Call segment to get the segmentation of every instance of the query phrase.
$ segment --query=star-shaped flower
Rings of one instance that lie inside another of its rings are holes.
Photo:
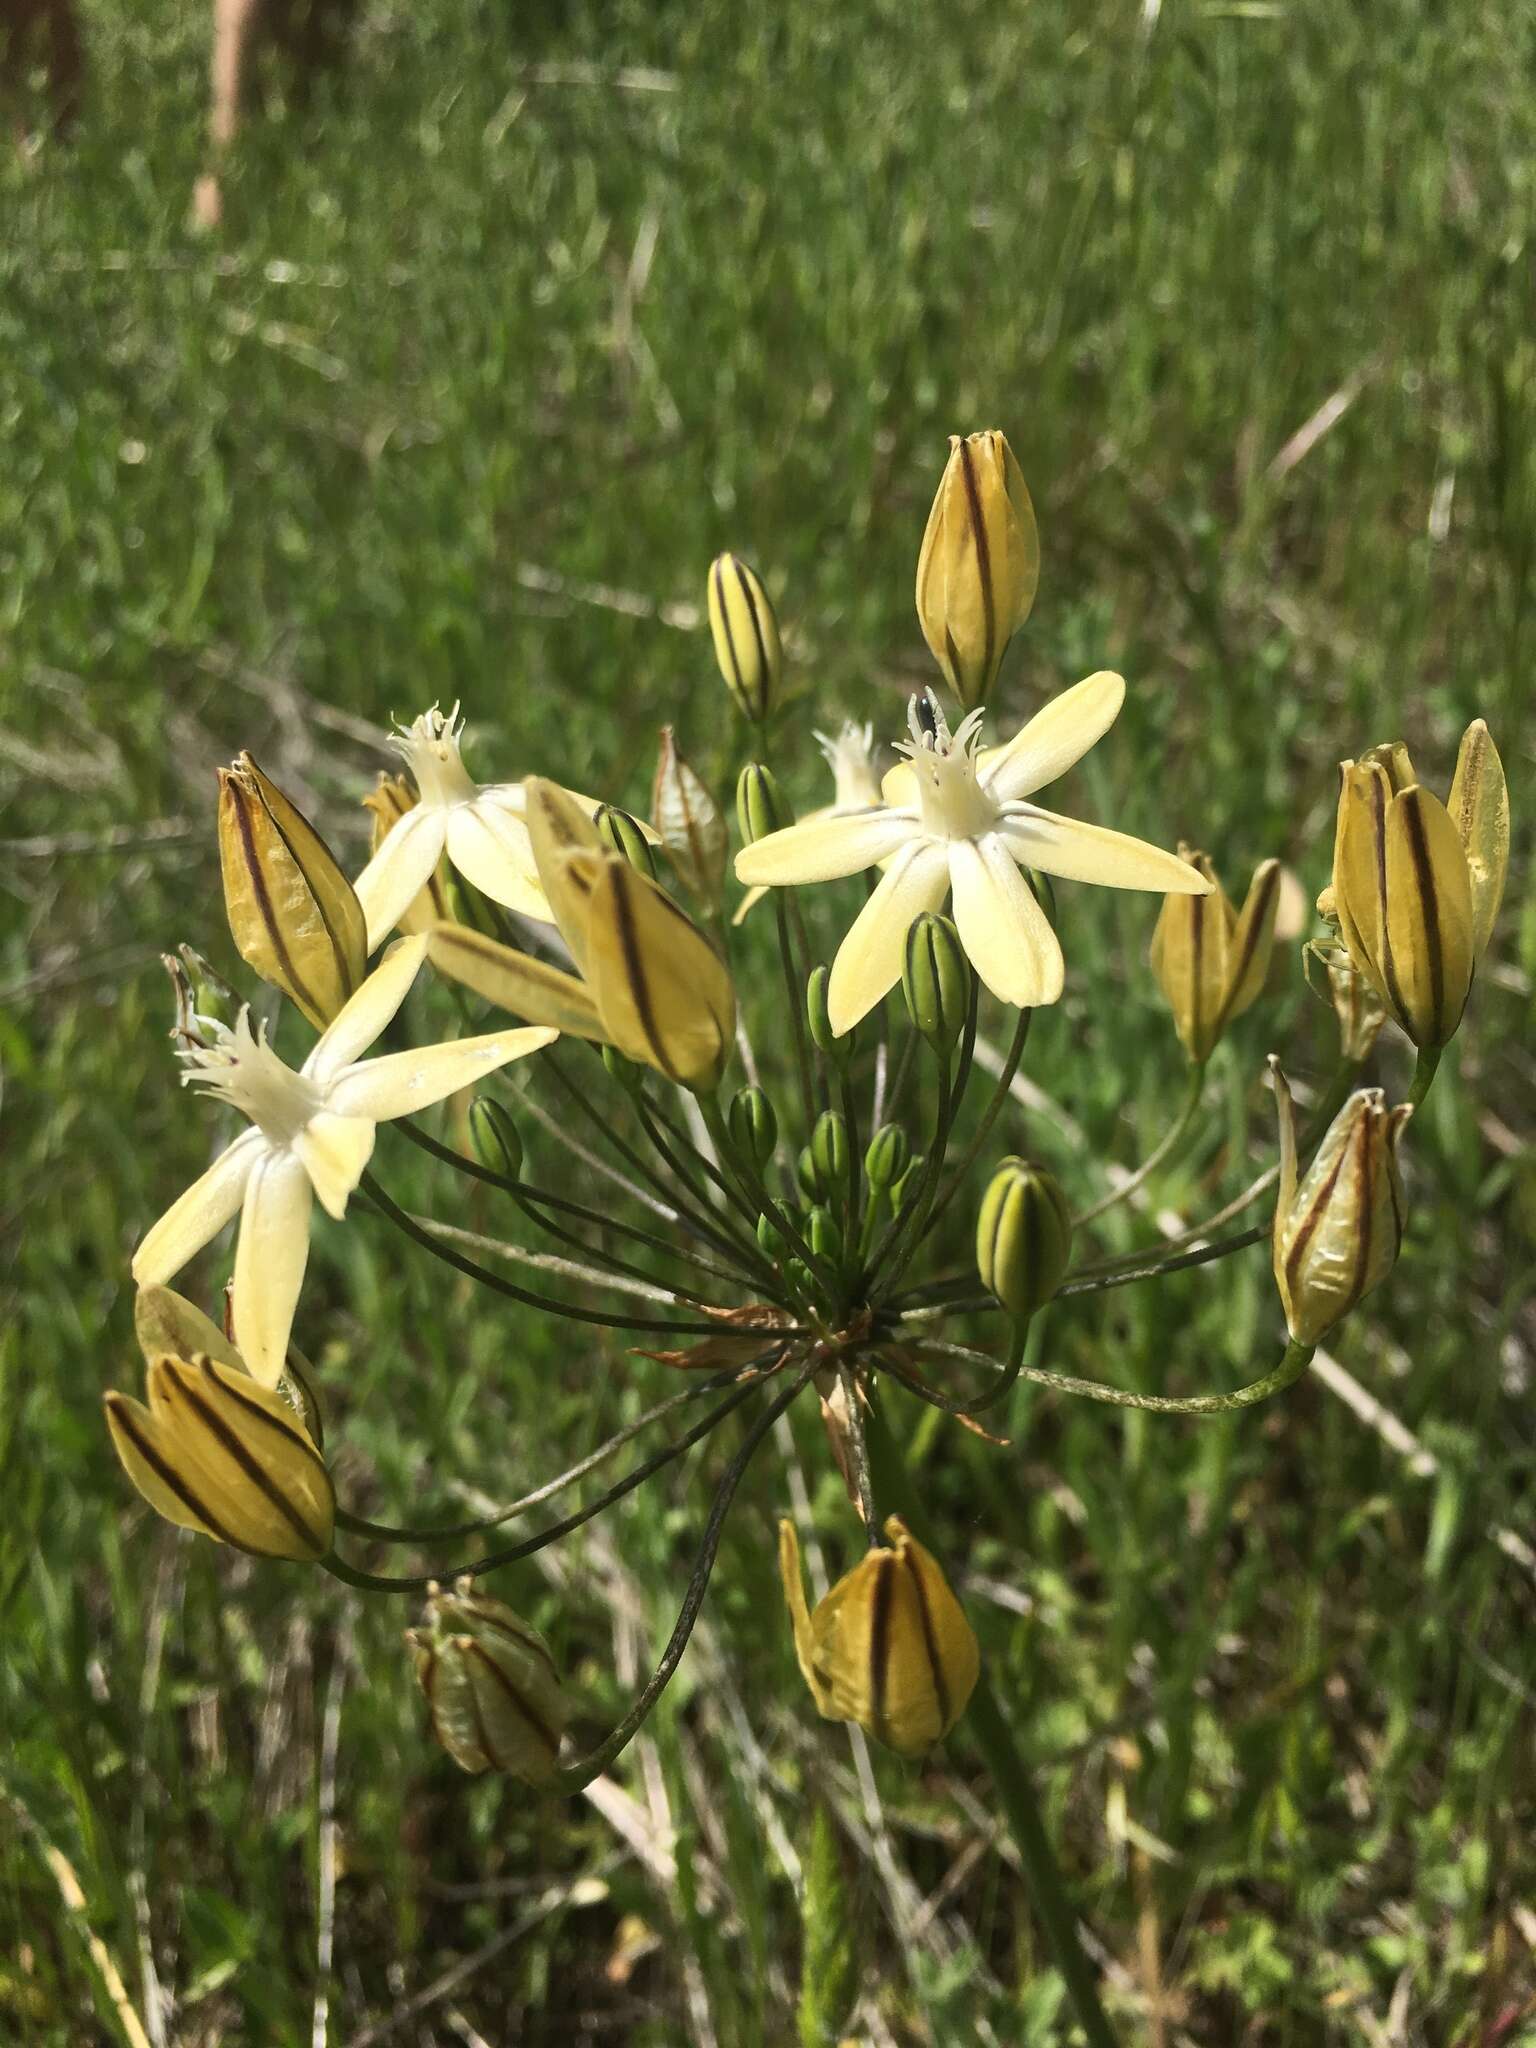
[[[951,733],[932,693],[911,705],[908,759],[886,775],[883,802],[855,813],[837,812],[771,833],[738,853],[735,872],[743,883],[784,886],[836,879],[884,863],[882,878],[841,945],[829,980],[828,1005],[833,1032],[844,1034],[872,1009],[900,977],[906,931],[919,913],[940,909],[953,890],[953,913],[965,950],[982,981],[1003,1001],[1026,1007],[1054,1003],[1063,989],[1063,957],[1055,934],[1020,869],[1109,886],[1172,893],[1206,894],[1211,884],[1189,864],[1138,839],[1050,812],[1025,799],[1073,766],[1105,734],[1123,704],[1124,680],[1113,672],[1098,672],[1049,703],[1003,747],[979,750],[979,710]]]
[[[553,918],[538,879],[525,818],[525,797],[521,782],[479,786],[470,776],[461,757],[463,725],[457,704],[445,719],[436,706],[393,735],[391,743],[411,770],[419,801],[400,815],[357,880],[356,893],[365,915],[370,953],[400,921],[433,875],[443,855],[473,886],[500,905],[547,923]],[[577,798],[589,812],[596,808],[593,799]]]
[[[297,1072],[281,1061],[243,1009],[233,1030],[217,1025],[215,1043],[182,1051],[183,1080],[233,1105],[250,1119],[252,1128],[242,1133],[149,1230],[133,1258],[133,1277],[141,1287],[167,1282],[239,1212],[241,1216],[232,1294],[234,1338],[253,1377],[274,1386],[285,1366],[289,1334],[307,1260],[313,1198],[339,1220],[372,1154],[377,1123],[421,1110],[555,1039],[554,1030],[530,1026],[365,1060],[358,1058],[397,1014],[426,955],[427,941],[419,936],[395,944],[337,1015]]]

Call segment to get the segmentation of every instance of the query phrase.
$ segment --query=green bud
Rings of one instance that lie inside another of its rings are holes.
[[[756,1225],[756,1236],[760,1249],[775,1263],[781,1260],[786,1249],[786,1241],[768,1215],[761,1215]]]
[[[803,1295],[811,1296],[817,1292],[816,1282],[808,1266],[799,1257],[791,1257],[785,1265],[784,1270],[787,1279],[794,1290]]]
[[[634,1063],[610,1044],[600,1048],[603,1064],[611,1077],[628,1092],[637,1084]]]
[[[890,1187],[890,1198],[893,1210],[899,1211],[910,1195],[914,1193],[924,1165],[923,1155],[914,1155],[905,1170]]]
[[[804,1196],[813,1201],[824,1196],[827,1191],[827,1182],[819,1160],[812,1147],[807,1145],[800,1153],[797,1165],[797,1179]]]
[[[807,988],[807,1012],[810,1036],[817,1049],[839,1066],[846,1062],[852,1051],[852,1035],[835,1036],[830,1023],[827,994],[831,971],[824,965],[818,965],[811,973]]]
[[[738,826],[743,845],[749,845],[786,825],[789,821],[773,772],[762,764],[749,763],[738,776],[736,796]]]
[[[486,1169],[514,1181],[520,1179],[524,1155],[522,1140],[511,1115],[499,1101],[482,1095],[476,1098],[471,1106],[469,1118],[471,1138],[476,1156]]]
[[[981,1283],[1015,1316],[1030,1316],[1053,1296],[1067,1271],[1072,1237],[1071,1215],[1059,1184],[1046,1169],[1015,1156],[1001,1162],[986,1191],[978,1218],[976,1254]]]
[[[750,1086],[741,1089],[730,1104],[728,1126],[734,1143],[760,1172],[773,1157],[777,1145],[778,1131],[776,1115],[770,1100],[760,1087]]]
[[[593,822],[605,847],[628,861],[631,866],[651,880],[657,880],[657,868],[652,846],[639,822],[630,814],[615,806],[604,804],[594,813]]]
[[[823,1184],[836,1187],[843,1183],[848,1172],[849,1150],[846,1122],[842,1114],[828,1109],[819,1118],[813,1131],[810,1149]]]
[[[844,1247],[842,1232],[832,1215],[825,1207],[819,1205],[810,1210],[808,1238],[811,1248],[818,1257],[834,1261],[841,1260]]]
[[[906,939],[902,979],[905,998],[912,1024],[938,1054],[947,1054],[957,1041],[967,1017],[973,986],[973,975],[953,921],[937,912],[924,912],[911,923]]]
[[[782,652],[777,619],[766,591],[752,567],[730,553],[722,553],[710,567],[707,590],[708,615],[719,671],[742,715],[759,724],[768,716],[779,690],[782,667]]]
[[[865,1174],[871,1188],[878,1191],[894,1186],[906,1172],[911,1158],[909,1141],[903,1129],[897,1124],[886,1124],[876,1133],[867,1150],[865,1160]]]

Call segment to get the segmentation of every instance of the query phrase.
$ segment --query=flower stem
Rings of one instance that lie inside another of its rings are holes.
[[[1426,1048],[1419,1049],[1408,1102],[1410,1107],[1417,1110],[1428,1094],[1442,1057],[1442,1048]]]
[[[983,1670],[968,1705],[967,1726],[988,1767],[1020,1859],[1028,1896],[1065,1983],[1076,2016],[1090,2048],[1117,2048],[1116,2038],[1099,2000],[1094,1971],[1079,1938],[1075,1912],[1044,1827],[1036,1797],[1014,1735]],[[901,1452],[877,1403],[866,1418],[866,1433],[877,1489],[888,1507],[901,1514],[920,1542],[932,1544],[932,1531]]]
[[[1124,1181],[1072,1219],[1075,1227],[1092,1222],[1135,1194],[1160,1167],[1174,1155],[1186,1136],[1197,1112],[1203,1092],[1206,1068],[1204,1061],[1191,1065],[1184,1099],[1174,1121],[1158,1144],[1137,1169]]]

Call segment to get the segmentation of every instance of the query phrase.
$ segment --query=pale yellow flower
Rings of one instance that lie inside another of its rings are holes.
[[[445,719],[436,706],[393,735],[391,743],[403,758],[416,785],[419,800],[392,825],[355,884],[366,917],[368,947],[371,952],[404,917],[444,856],[474,887],[500,905],[545,923],[554,921],[538,879],[525,817],[526,801],[522,783],[479,785],[469,775],[461,756],[463,725],[457,704]],[[595,798],[576,797],[588,815],[598,807]]]
[[[555,1030],[531,1026],[363,1060],[359,1057],[395,1017],[426,955],[427,941],[419,937],[398,941],[340,1011],[298,1071],[286,1066],[242,1011],[233,1030],[217,1025],[213,1044],[182,1051],[183,1080],[235,1106],[251,1125],[148,1231],[133,1259],[133,1276],[141,1287],[167,1282],[240,1212],[232,1301],[234,1339],[254,1378],[271,1387],[283,1372],[292,1322],[307,1261],[313,1198],[339,1219],[372,1154],[377,1123],[419,1111],[554,1040]]]
[[[760,839],[737,854],[736,877],[749,885],[784,886],[836,879],[884,863],[882,878],[838,950],[828,990],[833,1031],[846,1033],[881,1000],[900,976],[906,931],[921,912],[940,909],[953,891],[953,915],[967,954],[984,984],[1003,1001],[1026,1007],[1055,1002],[1063,990],[1063,958],[1055,933],[1020,868],[1112,887],[1204,894],[1211,884],[1178,857],[1126,835],[1055,814],[1026,800],[1076,763],[1109,728],[1123,703],[1124,680],[1112,672],[1098,672],[1051,702],[1003,747],[979,751],[980,712],[972,712],[952,735],[932,693],[911,706],[908,760],[886,775],[883,802],[863,810],[806,820]]]

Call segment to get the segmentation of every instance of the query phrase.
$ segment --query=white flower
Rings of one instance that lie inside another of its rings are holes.
[[[148,1231],[133,1259],[133,1277],[141,1287],[167,1282],[240,1211],[233,1289],[234,1338],[252,1375],[266,1386],[275,1385],[285,1365],[289,1335],[307,1260],[313,1197],[339,1220],[372,1154],[376,1124],[423,1109],[555,1039],[557,1032],[541,1027],[522,1028],[363,1060],[359,1057],[396,1015],[426,955],[427,940],[418,936],[395,944],[329,1025],[297,1072],[284,1064],[242,1011],[233,1031],[218,1025],[214,1044],[182,1050],[183,1080],[237,1107],[252,1123]]]
[[[365,913],[368,947],[371,952],[398,923],[432,875],[443,855],[473,886],[502,906],[547,923],[553,918],[538,879],[524,817],[525,799],[521,783],[480,786],[472,780],[461,758],[462,723],[457,703],[446,719],[435,706],[392,736],[391,743],[407,764],[418,791],[418,803],[398,818],[357,880],[356,893]],[[595,807],[590,799],[580,799],[589,811]]]
[[[979,751],[980,711],[972,712],[952,735],[932,693],[911,705],[908,759],[885,776],[883,803],[853,812],[835,810],[761,838],[736,856],[736,877],[749,885],[783,886],[836,879],[879,864],[885,872],[839,949],[828,989],[829,1017],[836,1034],[848,1032],[899,979],[907,929],[921,912],[940,909],[953,890],[953,914],[965,950],[982,981],[1003,1001],[1029,1007],[1057,1001],[1065,971],[1059,942],[1020,868],[1091,883],[1166,893],[1205,894],[1211,886],[1191,865],[1135,838],[1047,811],[1025,799],[1072,767],[1110,727],[1123,702],[1124,680],[1113,672],[1098,672],[1051,702],[1004,747]]]

